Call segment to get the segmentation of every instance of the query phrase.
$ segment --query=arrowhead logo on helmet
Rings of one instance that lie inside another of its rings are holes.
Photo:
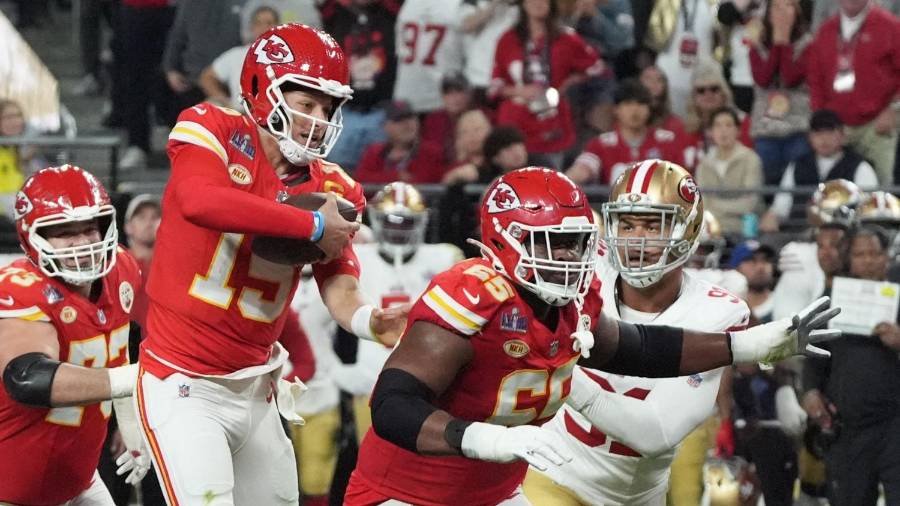
[[[259,42],[256,47],[255,52],[258,63],[267,64],[272,64],[289,63],[294,61],[294,56],[288,44],[279,35],[271,34],[265,39]]]
[[[17,221],[33,210],[33,205],[31,201],[26,194],[22,191],[17,191],[16,198],[14,210],[14,217]]]
[[[494,189],[489,197],[487,202],[488,206],[488,213],[492,214],[502,212],[508,211],[519,208],[521,205],[519,198],[514,189],[507,183],[501,181]]]

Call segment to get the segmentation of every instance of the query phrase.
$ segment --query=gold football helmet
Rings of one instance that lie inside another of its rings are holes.
[[[608,202],[603,204],[604,238],[611,251],[610,260],[625,281],[634,287],[645,287],[656,283],[666,273],[685,263],[697,248],[704,215],[702,197],[690,173],[679,165],[662,160],[652,159],[635,164],[620,175],[614,184]],[[627,215],[657,215],[660,219],[657,236],[642,236],[620,237],[624,229],[620,229],[620,218]]]
[[[709,506],[752,506],[757,504],[761,492],[759,481],[755,474],[753,466],[739,456],[727,459],[709,458],[704,465],[703,470],[705,492]]]
[[[372,230],[380,251],[386,256],[398,262],[415,252],[419,245],[424,242],[428,218],[428,211],[421,193],[412,185],[402,182],[394,182],[387,185],[376,194],[368,207],[368,212]]]
[[[900,199],[890,193],[882,191],[873,191],[865,195],[858,211],[859,220],[864,223],[875,223],[893,226],[900,224]]]
[[[703,223],[698,241],[698,246],[696,251],[690,260],[690,266],[699,269],[714,269],[718,268],[727,243],[724,237],[721,226],[718,220],[712,212],[708,210],[704,210],[703,217]]]
[[[812,198],[807,210],[809,223],[815,227],[830,223],[842,223],[848,225],[852,224],[857,218],[857,211],[863,200],[864,195],[857,185],[851,181],[843,179],[835,179],[824,183],[820,183]]]

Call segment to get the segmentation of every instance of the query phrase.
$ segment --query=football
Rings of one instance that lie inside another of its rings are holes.
[[[314,263],[324,258],[324,253],[313,241],[302,239],[297,239],[274,236],[256,236],[251,245],[251,251],[256,255],[270,262],[287,265],[300,265]],[[313,211],[319,209],[326,201],[327,193],[306,193],[290,196],[281,203],[301,209]],[[336,195],[336,199],[339,212],[343,218],[349,221],[357,220],[359,213],[353,203],[341,197]]]

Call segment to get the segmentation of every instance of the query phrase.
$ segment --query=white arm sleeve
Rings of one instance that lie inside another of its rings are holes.
[[[566,399],[568,404],[588,419],[592,425],[600,429],[616,440],[649,457],[657,456],[675,447],[691,432],[713,413],[721,376],[721,369],[701,374],[702,380],[698,385],[692,386],[685,377],[660,380],[646,398],[642,400],[603,390],[577,366],[573,375],[570,396]]]

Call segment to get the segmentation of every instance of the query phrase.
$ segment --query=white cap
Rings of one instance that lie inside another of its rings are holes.
[[[124,215],[124,221],[129,221],[138,210],[143,207],[149,205],[153,206],[161,210],[161,206],[159,197],[155,195],[144,193],[146,194],[140,194],[131,199],[129,202]]]

